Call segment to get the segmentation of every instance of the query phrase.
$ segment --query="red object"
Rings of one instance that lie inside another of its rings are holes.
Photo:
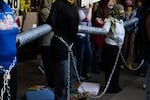
[[[125,3],[124,4],[128,6],[132,6],[133,4],[131,0],[125,0]]]
[[[17,17],[16,22],[19,28],[21,26],[20,21],[19,17],[18,19]]]
[[[99,47],[102,48],[102,47],[104,43],[105,37],[107,36],[101,35],[93,35],[93,37],[92,38]],[[109,2],[101,2],[100,5],[100,7],[102,11],[102,18],[103,22],[106,17],[106,10],[105,10],[107,6],[107,3]],[[103,24],[101,24],[96,21],[95,22],[95,26],[98,27],[103,27]]]

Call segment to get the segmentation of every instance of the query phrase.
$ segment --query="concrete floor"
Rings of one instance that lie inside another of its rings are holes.
[[[145,100],[146,94],[145,96],[145,91],[146,90],[142,89],[142,84],[143,84],[145,79],[142,77],[138,76],[134,73],[128,70],[124,69],[121,70],[120,81],[120,86],[122,87],[122,91],[120,93],[116,94],[105,94],[102,98],[94,99],[87,99],[90,100]],[[44,75],[42,74],[38,68],[39,64],[39,60],[37,59],[31,59],[31,60],[19,62],[17,66],[18,70],[18,99],[21,100],[25,100],[25,93],[29,87],[37,85],[46,85],[46,79]],[[98,82],[101,84],[101,92],[103,91],[104,83],[104,76],[103,72],[100,74],[93,74],[93,77],[87,81]]]

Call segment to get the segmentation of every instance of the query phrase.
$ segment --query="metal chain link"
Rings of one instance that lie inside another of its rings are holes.
[[[138,65],[131,68],[129,67],[124,58],[122,54],[122,52],[120,52],[121,57],[123,62],[125,66],[125,67],[132,71],[135,71],[141,68],[145,61],[144,60],[143,58],[140,63]]]
[[[82,83],[80,79],[79,73],[77,69],[77,66],[76,61],[74,57],[73,53],[72,51],[71,56],[73,60],[73,64],[77,78],[78,81],[80,85],[83,92],[85,93],[86,92],[81,83]]]
[[[68,50],[68,62],[67,75],[68,73],[67,81],[67,85],[68,83],[67,88],[67,100],[70,100],[70,59],[71,61],[70,57],[70,55],[73,61],[73,64],[77,78],[79,83],[81,87],[83,92],[86,92],[81,83],[80,77],[76,66],[76,62],[73,54],[72,49],[71,49],[73,44],[70,46],[68,45],[66,41],[62,40],[64,39],[60,37],[56,35],[54,36],[58,38],[67,46]],[[112,71],[109,77],[109,81],[108,79],[105,89],[104,87],[104,90],[100,95],[96,96],[90,95],[88,92],[87,94],[89,98],[98,99],[96,98],[101,98],[106,92],[108,88],[114,72],[116,68],[119,57],[119,55],[123,54],[121,52],[121,46],[119,46],[119,48],[116,58],[115,63],[113,67]]]
[[[70,57],[71,59],[71,54],[73,51],[72,52],[73,43],[69,46],[65,40],[61,37],[56,35],[53,35],[62,41],[66,46],[68,50],[68,59],[67,66],[68,64],[67,69],[67,100],[70,100],[70,65],[71,63],[70,64],[71,60]]]
[[[10,72],[15,65],[16,63],[16,56],[13,61],[9,67],[9,69],[5,69],[4,67],[0,65],[0,71],[1,69],[4,73],[3,78],[3,88],[1,90],[1,95],[0,100],[4,100],[4,93],[7,93],[7,100],[10,100],[11,98],[10,92],[9,81],[11,79]]]
[[[81,83],[81,82],[78,70],[77,69],[76,60],[75,60],[73,52],[71,48],[72,48],[73,44],[73,43],[69,46],[66,41],[65,42],[63,38],[56,35],[53,35],[59,39],[67,46],[68,50],[68,64],[67,75],[68,73],[67,84],[68,84],[67,87],[67,100],[70,100],[70,61],[72,58],[73,62],[72,60],[74,68],[77,78],[78,81],[81,86],[81,87],[84,92],[86,92]],[[71,57],[70,58],[70,56],[71,56]]]
[[[115,63],[112,70],[106,85],[103,91],[100,95],[95,96],[88,94],[88,97],[91,98],[95,99],[100,98],[105,94],[110,84],[110,82],[111,80],[117,65],[119,57],[121,50],[120,46],[116,57]]]

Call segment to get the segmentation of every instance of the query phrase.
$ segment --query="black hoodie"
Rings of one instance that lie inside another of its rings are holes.
[[[77,7],[76,7],[72,4],[70,3],[66,0],[55,0],[57,1],[53,4],[52,5],[51,11],[49,17],[47,21],[47,23],[51,25],[54,32],[54,34],[55,34],[63,38],[69,45],[74,42],[76,34],[77,34],[78,30],[79,21],[79,17]],[[53,59],[54,57],[55,61],[62,60],[66,60],[68,56],[68,50],[66,46],[58,39],[54,37],[52,40],[51,44],[53,55]]]

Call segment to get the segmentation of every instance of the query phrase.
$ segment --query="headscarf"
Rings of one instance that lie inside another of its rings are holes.
[[[116,27],[115,23],[115,19],[119,19],[118,20],[122,19],[125,15],[125,13],[124,12],[120,12],[120,11],[124,11],[124,9],[123,5],[119,4],[115,4],[111,11],[110,15],[108,17],[110,20],[112,24],[111,25],[111,29],[114,34],[115,32]]]

